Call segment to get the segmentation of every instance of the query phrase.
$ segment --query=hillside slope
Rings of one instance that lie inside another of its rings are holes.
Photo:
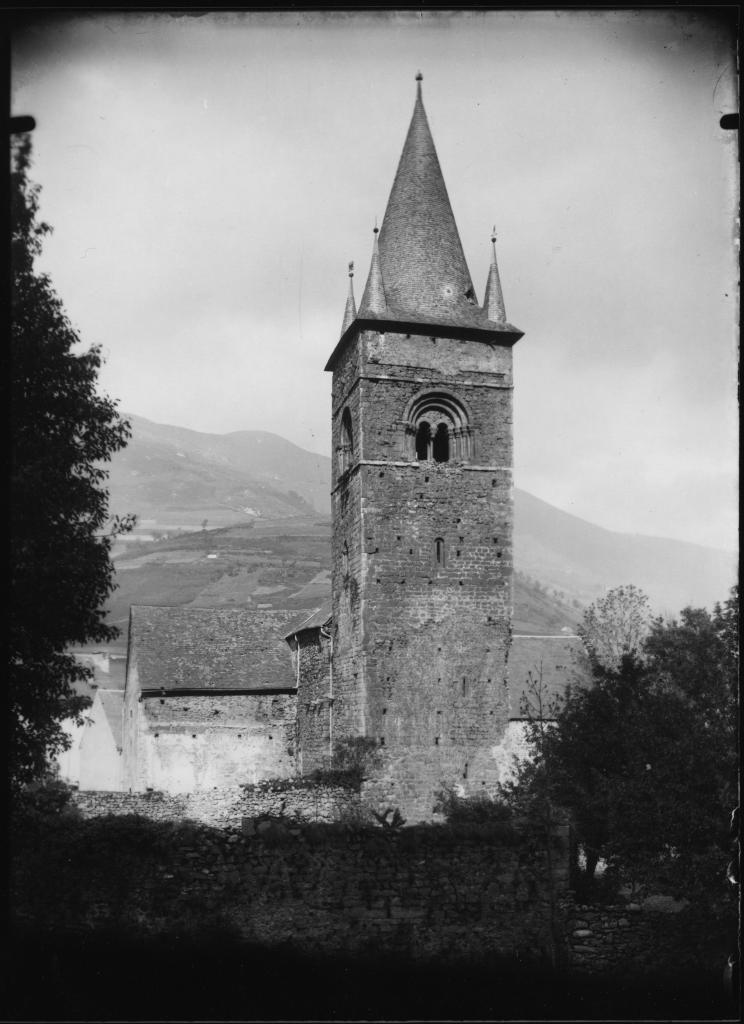
[[[297,517],[180,534],[164,540],[130,545],[115,558],[117,588],[109,604],[109,622],[126,631],[130,604],[208,607],[225,605],[310,610],[330,601],[330,521]],[[554,633],[573,628],[580,611],[533,581],[516,574],[514,630],[521,633]]]
[[[675,614],[687,605],[711,607],[715,602],[724,600],[736,578],[736,557],[730,553],[675,540],[609,531],[556,508],[526,492],[516,489],[515,494],[514,560],[517,567],[550,587],[559,589],[585,605],[613,587],[631,583],[645,591],[659,614]]]
[[[209,530],[240,524],[293,524],[288,531],[292,534],[299,519],[327,521],[330,511],[330,458],[306,451],[274,434],[252,430],[216,435],[156,423],[132,415],[133,437],[128,447],[114,457],[110,466],[111,508],[115,513],[134,512],[139,516],[138,530],[126,543],[205,527]],[[614,586],[632,583],[647,592],[657,613],[674,614],[687,604],[708,606],[725,598],[736,577],[736,560],[733,554],[678,541],[613,532],[569,514],[519,489],[515,489],[514,564],[518,572],[563,595],[568,606],[587,604]]]
[[[313,513],[330,514],[330,459],[307,452],[274,434],[252,431],[215,435],[154,423],[141,417],[129,415],[134,433],[129,445],[111,460],[109,486],[113,511],[136,511],[140,521],[140,531],[190,529],[201,526],[205,519],[214,526],[222,525],[264,517],[284,518]]]

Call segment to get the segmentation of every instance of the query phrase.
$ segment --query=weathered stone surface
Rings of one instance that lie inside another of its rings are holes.
[[[334,706],[333,680],[331,675],[330,638],[319,629],[302,631],[290,640],[293,661],[298,680],[296,719],[296,766],[300,774],[307,774],[318,769],[330,767],[332,751],[332,721]]]
[[[283,816],[290,821],[299,820],[321,822],[336,821],[356,812],[360,805],[360,794],[346,788],[320,785],[313,786],[289,780],[253,786],[238,786],[180,795],[160,793],[76,792],[73,799],[82,816],[88,818],[109,814],[137,814],[155,821],[174,821],[193,820],[212,826],[237,829],[249,836],[255,828],[254,819],[262,815]]]
[[[395,948],[420,956],[456,951],[458,956],[488,952],[510,955],[514,948],[532,949],[536,955],[548,947],[550,928],[544,860],[538,857],[526,865],[515,848],[481,836],[449,837],[434,830],[422,834],[417,844],[408,833],[387,833],[381,829],[356,830],[297,826],[315,841],[308,844],[270,828],[241,845],[230,842],[231,834],[219,835],[190,849],[176,844],[138,862],[138,870],[117,878],[115,870],[91,875],[71,857],[56,875],[50,897],[39,900],[30,875],[17,870],[14,901],[21,917],[47,928],[63,922],[65,927],[137,927],[151,933],[166,931],[186,908],[194,926],[218,912],[221,922],[249,941],[272,945],[289,936],[302,948],[344,953],[376,944],[380,949]],[[528,879],[536,898],[522,902],[509,895],[496,903],[483,899],[482,880],[495,872]],[[22,866],[29,862],[20,846],[14,852]],[[165,875],[179,886],[172,894],[166,888]],[[179,909],[176,892],[187,902]],[[223,869],[218,864],[229,860],[234,866]]]
[[[509,714],[506,675],[512,596],[512,417],[511,348],[461,338],[361,331],[347,347],[335,368],[333,386],[333,449],[344,447],[342,421],[350,419],[353,442],[349,469],[335,464],[333,482],[333,732],[338,736],[368,735],[378,741],[384,764],[372,793],[380,804],[396,807],[411,821],[430,818],[436,791],[446,784],[470,792],[493,792],[500,777],[494,750],[503,739]],[[443,395],[460,409],[468,425],[455,428],[449,461],[418,461],[410,410],[427,394]]]

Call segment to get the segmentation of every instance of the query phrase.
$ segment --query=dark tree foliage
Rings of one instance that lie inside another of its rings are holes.
[[[70,646],[111,641],[119,631],[105,623],[105,604],[114,586],[110,550],[115,534],[131,529],[134,519],[109,520],[106,461],[127,443],[131,428],[119,416],[114,402],[97,392],[97,378],[102,359],[98,346],[76,354],[80,342],[47,275],[35,272],[35,263],[50,227],[38,219],[39,187],[29,182],[30,141],[21,135],[14,146],[11,176],[12,262],[12,303],[10,365],[10,521],[11,527],[9,637],[9,741],[11,785],[14,789],[45,774],[49,758],[67,745],[60,721],[79,717],[90,700],[75,693],[75,684],[91,674],[67,652]]]
[[[520,765],[515,782],[503,790],[512,807],[529,810],[537,795],[548,793],[552,803],[570,811],[577,839],[586,853],[588,875],[592,875],[600,857],[625,880],[633,882],[664,881],[681,892],[723,887],[722,863],[729,845],[728,822],[737,798],[738,591],[734,590],[723,606],[717,605],[712,614],[704,609],[685,609],[676,621],[655,620],[637,653],[622,655],[617,669],[592,660],[593,681],[590,687],[571,690],[550,717],[556,721],[547,729],[533,709],[528,709],[528,736],[532,757]]]

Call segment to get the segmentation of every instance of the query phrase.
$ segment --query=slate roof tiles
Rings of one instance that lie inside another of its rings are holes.
[[[276,689],[294,688],[295,682],[289,650],[283,638],[284,628],[292,613],[276,609],[168,607],[132,606],[130,621],[130,659],[135,659],[141,690],[177,690],[202,689],[218,691]]]
[[[521,332],[501,318],[489,320],[488,308],[479,307],[423,104],[421,89],[421,76],[417,76],[417,94],[413,113],[379,235],[379,265],[376,244],[368,281],[359,309],[359,318],[384,317],[389,320],[418,322],[510,332],[521,336]],[[380,306],[380,289],[384,289],[385,307]]]
[[[288,639],[298,633],[310,629],[316,629],[326,625],[332,620],[332,608],[330,600],[309,614],[305,613],[287,626],[284,632],[285,638]]]

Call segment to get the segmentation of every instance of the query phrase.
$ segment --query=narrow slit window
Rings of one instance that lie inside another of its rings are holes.
[[[445,542],[443,538],[437,538],[435,541],[435,557],[437,565],[445,568],[446,562]]]
[[[342,415],[340,437],[340,442],[338,450],[339,473],[344,474],[351,466],[353,450],[353,435],[350,410],[347,407]]]

